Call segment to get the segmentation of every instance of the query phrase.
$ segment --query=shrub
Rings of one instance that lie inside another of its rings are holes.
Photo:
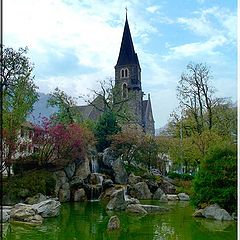
[[[197,174],[194,183],[194,194],[192,200],[193,204],[197,207],[199,207],[204,204],[209,204],[216,203],[228,211],[232,212],[236,211],[237,207],[237,154],[236,145],[231,144],[227,143],[222,143],[217,145],[209,150],[206,155],[200,166],[199,172]]]
[[[169,172],[168,175],[169,178],[174,179],[179,179],[188,181],[193,179],[195,177],[191,175],[186,173],[182,174],[174,172]]]

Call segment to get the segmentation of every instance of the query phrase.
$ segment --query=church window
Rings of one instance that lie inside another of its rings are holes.
[[[120,75],[121,78],[125,78],[129,77],[129,72],[128,68],[123,68],[122,70],[121,68]]]
[[[125,82],[122,86],[122,95],[123,99],[126,99],[128,94],[127,84]]]

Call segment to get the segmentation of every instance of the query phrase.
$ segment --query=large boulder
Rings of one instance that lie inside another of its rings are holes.
[[[69,183],[71,189],[74,188],[79,188],[80,186],[80,189],[83,185],[83,179],[82,178],[78,176],[74,176]]]
[[[152,198],[152,194],[149,189],[147,184],[144,182],[139,182],[139,183],[132,185],[129,190],[130,195],[135,198],[140,199],[150,199]]]
[[[76,168],[75,162],[71,162],[73,163],[69,163],[64,169],[65,172],[67,177],[69,178],[67,179],[71,179],[74,175]]]
[[[121,159],[119,158],[113,163],[112,168],[114,173],[114,177],[115,183],[122,184],[126,184],[128,180],[128,175],[124,167]]]
[[[174,194],[168,194],[166,195],[169,202],[170,201],[178,201],[179,200],[178,195]]]
[[[99,198],[101,199],[99,200],[106,201],[110,201],[110,200],[114,193],[118,191],[116,188],[112,187],[111,188],[107,188],[104,192],[102,192]]]
[[[227,220],[225,221],[233,220],[233,219],[230,215],[226,210],[221,208],[219,205],[215,204],[211,205],[203,209],[202,214],[205,218],[208,218],[218,220]]]
[[[10,218],[10,211],[8,211],[4,209],[2,209],[2,214],[0,214],[0,222],[3,223],[8,222]]]
[[[146,182],[150,191],[152,192],[150,193],[155,193],[157,191],[158,187],[158,186],[157,182],[156,182],[152,180],[146,180]]]
[[[112,168],[113,164],[116,160],[116,155],[114,151],[110,148],[106,148],[103,153],[102,160],[104,165],[109,168]]]
[[[107,210],[125,210],[127,206],[125,199],[124,193],[124,189],[120,189],[122,190],[118,190],[111,195],[111,198],[106,207]]]
[[[59,201],[53,199],[49,199],[44,201],[43,201],[39,203],[32,205],[32,206],[36,211],[39,214],[43,217],[45,218],[50,217],[54,217],[59,215],[60,213],[60,209],[61,205]]]
[[[128,178],[128,183],[131,185],[133,185],[139,182],[142,182],[142,178],[139,176],[137,176],[132,173],[131,173]]]
[[[68,183],[68,180],[65,172],[61,170],[59,171],[54,172],[54,174],[53,175],[56,181],[55,190],[55,196],[58,196],[59,191],[62,185],[66,183],[67,181]]]
[[[84,189],[83,188],[79,188],[81,189],[76,189],[78,190],[74,191],[73,196],[73,201],[77,202],[78,201],[83,201],[87,200],[87,197]]]
[[[105,189],[110,188],[114,186],[113,181],[110,179],[104,179],[102,184],[103,188],[103,190],[107,190]]]
[[[159,186],[164,192],[164,193],[169,194],[176,194],[176,188],[171,181],[171,180],[165,178],[165,180],[164,178]]]
[[[43,219],[42,218],[37,212],[35,208],[34,209],[32,205],[22,204],[17,204],[14,206],[15,207],[11,209],[10,214],[11,219],[15,221],[19,221],[24,222],[35,225],[39,225],[42,224]]]
[[[161,190],[163,189],[158,188],[155,192],[153,196],[153,199],[156,200],[160,200],[165,193]]]
[[[76,168],[75,176],[77,176],[82,179],[86,179],[91,172],[90,171],[89,160],[86,158],[84,161],[79,164]]]
[[[185,193],[179,193],[178,196],[179,200],[182,201],[189,201],[190,199],[189,195],[188,195]]]
[[[58,197],[60,202],[69,202],[70,200],[70,189],[69,188],[67,189],[62,189],[62,187],[59,191]]]
[[[129,204],[126,209],[126,212],[141,214],[147,214],[147,211],[139,204]]]
[[[25,201],[26,204],[32,204],[30,205],[35,204],[36,204],[43,201],[47,200],[47,197],[41,193],[39,193],[37,194],[32,197],[28,197]]]
[[[140,204],[140,201],[138,199],[128,196],[130,195],[125,195],[125,200],[127,205],[134,204]]]
[[[115,230],[120,228],[120,221],[118,217],[116,216],[112,216],[109,221],[108,224],[107,229],[110,230]]]

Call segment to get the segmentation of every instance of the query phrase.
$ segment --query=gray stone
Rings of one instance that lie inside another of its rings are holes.
[[[112,168],[114,172],[114,179],[116,183],[121,184],[126,184],[128,180],[128,175],[124,167],[121,159],[119,158],[113,163]]]
[[[202,217],[200,218],[204,217],[203,214],[203,209],[199,209],[195,211],[192,216],[195,217]]]
[[[122,189],[123,190],[118,190],[111,195],[111,198],[106,207],[107,210],[122,210],[126,209],[127,205],[124,197],[124,190]]]
[[[103,164],[109,168],[112,168],[113,164],[116,160],[116,155],[114,151],[110,148],[106,148],[103,153],[103,157],[102,158]]]
[[[64,168],[64,170],[66,174],[66,176],[69,178],[67,179],[71,179],[74,175],[76,167],[75,163],[73,162],[69,164],[68,163],[67,167]]]
[[[70,182],[69,181],[70,188],[75,187],[82,187],[83,185],[83,179],[82,178],[78,176],[74,176]]]
[[[129,204],[126,209],[126,212],[134,213],[143,214],[147,214],[147,211],[139,204]]]
[[[158,187],[158,185],[155,181],[151,180],[147,180],[146,182],[150,191],[152,192],[150,193],[155,193],[157,191]]]
[[[224,220],[228,221],[233,220],[233,219],[228,212],[224,209],[220,208],[217,204],[212,204],[214,205],[211,205],[203,209],[202,214],[205,218],[208,218],[218,220]]]
[[[176,188],[171,182],[171,180],[169,180],[165,178],[166,179],[163,179],[159,187],[165,192],[163,193],[170,194],[176,194]]]
[[[39,214],[43,217],[45,218],[48,217],[54,217],[59,215],[60,213],[60,209],[61,205],[60,202],[53,199],[49,199],[44,201],[43,201],[39,203],[35,204],[32,206],[36,211]]]
[[[168,194],[166,195],[169,202],[170,201],[178,201],[179,200],[178,195],[172,194]]]
[[[138,199],[130,197],[131,196],[125,195],[125,200],[127,205],[132,204],[140,204],[140,201]]]
[[[87,199],[85,191],[82,187],[81,189],[78,189],[74,192],[73,199],[75,202],[80,201],[85,201]]]
[[[30,216],[24,219],[24,223],[25,222],[32,225],[41,225],[43,221],[43,220],[42,216],[41,216],[37,214],[33,216]]]
[[[66,189],[61,189],[59,190],[59,194],[58,198],[59,196],[59,201],[62,202],[66,202],[70,201],[70,190],[69,189],[65,190]]]
[[[189,195],[188,195],[185,193],[179,193],[178,196],[179,200],[182,201],[189,201],[190,199]]]
[[[158,206],[154,205],[146,205],[140,204],[141,207],[145,209],[148,213],[163,212],[169,211],[167,210],[169,209]]]
[[[32,197],[28,197],[25,202],[27,203],[25,204],[34,204],[47,200],[47,197],[41,193],[40,193],[36,194],[36,195]]]
[[[132,185],[129,191],[131,196],[136,198],[139,199],[151,199],[152,197],[152,195],[149,189],[147,184],[144,182],[140,182],[136,184]]]
[[[102,192],[99,198],[100,198],[100,200],[106,201],[110,201],[111,197],[111,195],[112,197],[114,193],[118,191],[118,190],[113,187],[109,188],[108,188],[103,192]]]
[[[154,194],[153,197],[154,200],[160,200],[161,199],[164,194],[165,196],[165,194],[159,187]]]
[[[136,176],[132,173],[131,173],[128,178],[128,183],[131,185],[133,185],[139,182],[142,182],[142,178],[140,176]]]
[[[0,222],[3,223],[8,222],[10,218],[10,211],[9,211],[2,209],[2,214],[0,214],[0,219],[1,217]]]
[[[70,188],[70,184],[67,182],[65,183],[61,186],[61,189],[65,190],[69,190]]]
[[[110,179],[105,179],[104,178],[103,183],[102,185],[104,190],[106,189],[114,186],[113,183],[114,182]]]
[[[86,158],[81,164],[77,166],[75,175],[79,177],[84,180],[85,179],[86,179],[91,172],[90,171],[89,160]]]
[[[163,194],[159,200],[160,202],[165,203],[163,202],[168,202],[168,198],[167,198],[166,194]]]
[[[107,229],[111,231],[111,230],[115,230],[120,228],[120,221],[118,217],[116,216],[112,216],[109,221],[108,224]]]
[[[60,188],[61,188],[61,186],[67,182],[68,182],[68,180],[64,171],[55,171],[53,175],[56,181],[55,189],[54,193],[55,191],[55,196],[58,196]]]

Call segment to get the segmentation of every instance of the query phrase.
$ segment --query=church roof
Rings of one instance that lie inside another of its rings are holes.
[[[139,65],[138,57],[136,53],[135,52],[133,43],[132,39],[128,22],[127,15],[126,18],[122,40],[119,55],[116,66],[118,66],[130,64],[137,64]]]

